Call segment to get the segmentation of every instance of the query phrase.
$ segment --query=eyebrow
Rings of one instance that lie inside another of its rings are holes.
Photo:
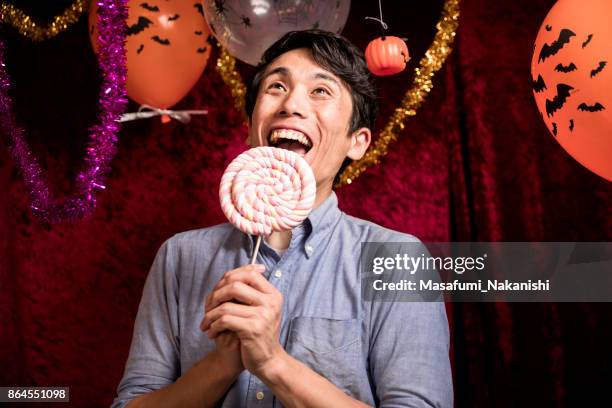
[[[268,72],[263,76],[262,81],[268,77],[272,75],[278,74],[284,76],[288,76],[290,72],[288,68],[281,66],[273,69]],[[315,79],[320,79],[331,82],[340,88],[340,83],[332,76],[323,72],[317,72],[311,77]]]
[[[264,75],[262,79],[262,81],[268,77],[275,74],[279,74],[285,76],[287,76],[289,72],[290,71],[286,68],[281,66],[279,67],[277,67],[266,73]]]
[[[338,81],[333,77],[325,73],[321,72],[317,72],[314,76],[314,78],[319,79],[325,80],[334,83],[339,89],[340,87],[340,85]]]

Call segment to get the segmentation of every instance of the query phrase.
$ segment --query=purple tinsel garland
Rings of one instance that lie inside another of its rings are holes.
[[[0,37],[0,128],[9,137],[12,155],[23,176],[30,193],[31,207],[33,213],[46,221],[57,222],[67,219],[76,219],[92,212],[95,207],[95,195],[96,191],[105,189],[104,179],[110,168],[110,163],[116,151],[117,135],[121,126],[117,121],[125,111],[127,104],[125,83],[126,79],[126,68],[124,43],[126,38],[127,0],[97,0],[98,7],[98,31],[99,51],[98,58],[103,77],[99,99],[99,123],[91,127],[84,168],[77,176],[77,195],[59,202],[50,197],[49,187],[42,176],[42,169],[29,147],[24,136],[24,130],[16,125],[11,100],[8,94],[10,86],[10,79],[6,71],[5,56],[5,45]]]

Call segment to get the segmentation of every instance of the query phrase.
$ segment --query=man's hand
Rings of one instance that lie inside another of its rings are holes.
[[[287,354],[279,342],[280,325],[283,301],[282,294],[263,277],[264,265],[248,265],[226,273],[206,299],[206,312],[201,328],[217,341],[220,337],[228,335],[238,336],[241,360],[245,368],[263,381],[282,402],[286,407],[367,407],[367,405],[349,396],[343,391],[304,364]],[[313,388],[319,392],[313,393]]]
[[[244,366],[252,373],[257,375],[279,359],[285,353],[279,342],[280,325],[283,300],[282,294],[261,275],[265,269],[263,265],[250,265],[227,272],[206,300],[206,313],[201,326],[202,330],[208,330],[209,338],[216,339],[228,330],[235,333],[239,337],[241,359]]]
[[[231,370],[239,374],[241,372],[245,369],[240,353],[240,342],[237,334],[230,331],[225,331],[220,333],[215,339],[216,349],[221,359],[225,364]],[[232,270],[231,272],[242,270],[247,270],[253,267],[252,265],[248,265]],[[210,311],[207,300],[205,303],[205,312]],[[199,328],[203,330],[204,318]],[[218,283],[215,289],[220,285]]]
[[[221,333],[215,339],[216,349],[221,357],[229,368],[239,374],[246,368],[243,365],[240,353],[240,342],[238,336],[234,333],[227,331],[222,333]]]

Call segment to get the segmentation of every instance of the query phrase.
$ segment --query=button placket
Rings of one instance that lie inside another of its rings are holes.
[[[273,395],[263,382],[255,376],[251,374],[249,381],[249,389],[248,393],[249,397],[247,401],[247,407],[272,407],[274,404],[273,399]]]

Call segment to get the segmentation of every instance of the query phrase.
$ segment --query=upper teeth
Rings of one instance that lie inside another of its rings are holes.
[[[270,136],[270,142],[273,144],[277,142],[281,139],[286,139],[295,140],[308,147],[311,147],[311,143],[309,139],[301,132],[293,130],[287,129],[277,129],[273,130]]]

